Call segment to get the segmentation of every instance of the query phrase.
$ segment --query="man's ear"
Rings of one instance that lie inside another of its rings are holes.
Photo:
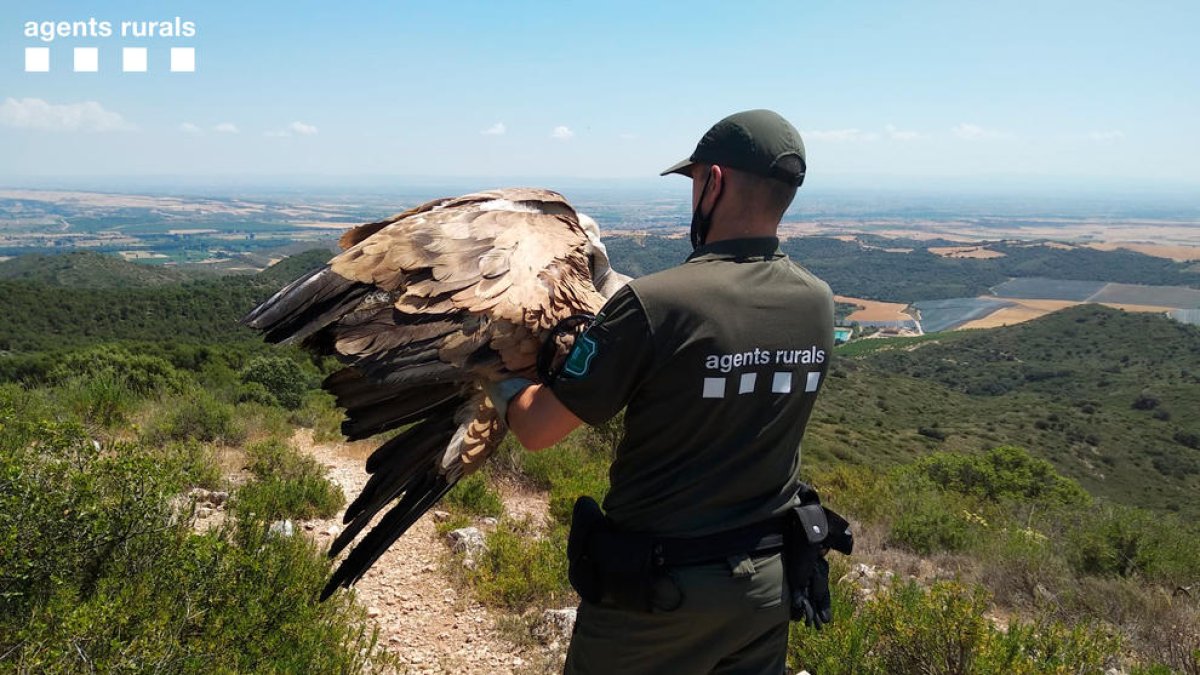
[[[718,165],[712,165],[710,169],[709,187],[705,195],[702,196],[702,206],[704,206],[704,210],[711,214],[724,187],[724,176],[722,168]]]

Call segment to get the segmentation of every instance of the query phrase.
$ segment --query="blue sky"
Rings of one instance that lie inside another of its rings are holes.
[[[5,2],[0,15],[0,182],[89,176],[332,176],[641,178],[687,155],[707,126],[731,111],[773,107],[801,129],[809,149],[810,182],[829,185],[975,186],[997,184],[1200,187],[1200,2],[1011,1],[1005,2],[317,2],[112,2]],[[197,24],[193,39],[58,38],[48,43],[23,36],[27,21],[96,20],[172,20],[177,16]],[[150,73],[120,73],[120,47],[149,47]],[[99,46],[100,73],[71,73],[71,47]],[[195,47],[196,73],[165,73],[168,47]],[[24,73],[24,49],[51,47],[51,73]]]

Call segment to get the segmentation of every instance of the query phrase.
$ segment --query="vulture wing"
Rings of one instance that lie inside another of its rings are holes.
[[[488,191],[429,202],[393,217],[349,230],[339,241],[343,249],[328,265],[292,282],[244,318],[242,322],[265,333],[268,342],[300,345],[346,364],[322,383],[346,411],[342,432],[352,440],[407,426],[401,433],[380,446],[367,460],[368,482],[344,513],[347,527],[333,543],[329,555],[336,556],[385,508],[392,507],[350,552],[326,586],[322,598],[357,581],[382,554],[462,477],[479,468],[508,431],[480,387],[480,382],[518,375],[536,379],[536,355],[542,340],[559,321],[573,314],[598,311],[604,299],[592,285],[588,238],[574,209],[557,192],[525,188]]]

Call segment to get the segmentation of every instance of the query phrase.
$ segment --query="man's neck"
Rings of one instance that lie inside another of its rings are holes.
[[[777,237],[779,221],[775,220],[758,220],[760,221],[714,222],[705,241],[706,244],[735,239]]]

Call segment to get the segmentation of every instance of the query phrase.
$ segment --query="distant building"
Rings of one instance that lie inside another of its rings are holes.
[[[847,342],[853,337],[853,328],[847,327],[834,327],[834,340],[835,344],[842,344]]]

